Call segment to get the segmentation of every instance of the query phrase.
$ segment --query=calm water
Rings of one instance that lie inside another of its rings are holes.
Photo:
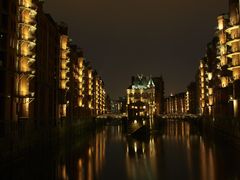
[[[0,179],[12,179],[16,180],[21,179],[59,179],[63,180],[72,179],[122,179],[134,179],[138,180],[145,179],[197,179],[207,180],[222,179],[240,179],[240,152],[228,145],[220,139],[203,137],[198,131],[196,127],[191,127],[187,122],[169,122],[162,130],[161,132],[157,132],[152,136],[144,140],[137,140],[126,136],[121,126],[107,126],[87,138],[78,140],[74,143],[68,141],[59,149],[50,148],[33,153],[29,153],[29,157],[22,158],[8,166],[0,169],[1,174]]]

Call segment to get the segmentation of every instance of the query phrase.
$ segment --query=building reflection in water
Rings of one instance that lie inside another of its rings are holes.
[[[52,152],[38,152],[19,162],[4,169],[0,169],[0,175],[1,179],[58,179],[62,180],[75,179],[87,180],[100,179],[198,179],[202,180],[229,179],[239,179],[240,175],[239,158],[239,152],[223,143],[222,139],[210,138],[206,138],[201,135],[196,127],[186,122],[169,121],[158,131],[154,131],[154,135],[149,136],[144,139],[135,139],[124,134],[122,126],[107,126],[102,130],[95,133],[93,137],[71,140],[68,139],[63,146]]]
[[[168,121],[158,133],[142,140],[132,138],[123,134],[121,126],[111,127],[113,126],[106,127],[103,131],[96,133],[95,138],[92,139],[86,147],[82,147],[83,152],[75,153],[77,152],[70,153],[72,157],[66,157],[67,161],[59,161],[65,163],[59,163],[58,170],[58,179],[66,180],[69,179],[86,179],[90,180],[97,179],[106,179],[118,176],[116,177],[123,179],[200,179],[202,180],[209,179],[213,180],[221,178],[222,172],[226,169],[227,165],[218,162],[221,162],[222,152],[219,148],[216,150],[214,141],[204,139],[201,135],[196,127],[186,122]],[[237,177],[236,171],[237,167],[232,171],[234,172],[233,177]],[[126,158],[123,161],[117,158],[122,156]],[[225,177],[229,177],[228,170],[225,173]],[[119,147],[124,147],[122,152]],[[118,153],[123,153],[122,155]]]
[[[65,180],[69,179],[67,175],[66,164],[62,165],[59,165],[58,168],[57,173],[58,171],[58,177],[63,180]]]
[[[151,136],[146,140],[138,140],[131,138],[128,139],[128,144],[126,150],[126,163],[128,178],[131,179],[147,178],[148,179],[164,179],[175,178],[200,179],[216,179],[215,174],[215,163],[213,158],[214,154],[213,147],[210,145],[205,143],[202,138],[199,134],[195,127],[186,122],[168,121],[164,126],[161,131],[161,135],[155,135]],[[200,172],[196,173],[196,168],[197,168]],[[182,172],[186,171],[186,173]]]
[[[68,155],[64,158],[62,159],[67,159],[65,163],[59,163],[57,171],[57,179],[67,180],[70,179],[77,179],[81,180],[85,179],[92,180],[99,176],[102,170],[104,164],[106,151],[105,149],[106,147],[106,131],[104,130],[97,133],[96,132],[95,138],[90,140],[89,144],[85,147],[81,147],[81,149],[77,148],[78,151],[79,150],[78,154],[75,149],[74,151],[76,152],[71,152],[69,158]],[[59,161],[63,161],[64,162],[64,160]]]

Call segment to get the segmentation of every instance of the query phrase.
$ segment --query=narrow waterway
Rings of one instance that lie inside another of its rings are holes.
[[[71,179],[112,179],[116,180],[133,179],[139,180],[154,179],[184,179],[197,180],[240,179],[240,152],[220,139],[215,137],[203,136],[198,130],[198,128],[186,122],[181,122],[171,121],[164,125],[161,131],[157,131],[147,139],[139,140],[128,137],[121,126],[106,126],[102,129],[97,131],[92,135],[88,135],[88,138],[73,140],[76,142],[66,143],[61,147],[57,149],[51,148],[32,153],[27,157],[20,159],[1,168],[0,172],[1,174],[0,179],[58,179],[64,180]]]

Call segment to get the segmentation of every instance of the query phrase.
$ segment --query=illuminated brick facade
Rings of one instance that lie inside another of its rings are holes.
[[[59,27],[60,35],[60,42],[59,40],[60,46],[60,55],[59,53],[60,60],[59,64],[60,68],[59,75],[59,80],[60,80],[59,84],[61,100],[59,106],[59,118],[64,119],[62,118],[66,118],[67,114],[67,105],[68,103],[66,97],[68,89],[69,91],[68,81],[69,83],[69,78],[68,74],[70,70],[68,64],[70,61],[69,55],[70,51],[70,45],[68,33],[68,29],[66,25],[65,24],[61,24]]]
[[[84,58],[82,49],[78,49],[76,45],[72,45],[70,52],[70,70],[69,74],[70,78],[70,83],[69,81],[70,88],[68,93],[67,98],[69,102],[69,106],[67,108],[68,117],[73,120],[77,120],[81,119],[85,120],[90,117],[100,115],[105,113],[104,104],[105,104],[106,96],[102,81],[100,78],[92,68],[89,62]]]
[[[16,77],[16,90],[17,112],[17,118],[21,121],[30,118],[30,103],[34,100],[35,96],[35,90],[31,89],[32,85],[32,80],[35,76],[36,70],[34,64],[36,60],[36,46],[37,14],[37,7],[36,2],[29,0],[22,0],[18,1],[18,5],[17,14],[18,17],[17,28],[18,33],[17,48]]]
[[[208,116],[214,119],[217,118],[239,118],[239,103],[240,95],[239,91],[240,87],[240,38],[239,13],[239,1],[235,0],[229,0],[229,14],[220,15],[217,19],[218,27],[217,26],[216,36],[208,45],[206,51],[206,56],[200,61],[199,70],[199,107],[201,115]]]
[[[184,93],[179,93],[175,95],[172,95],[165,99],[165,113],[168,114],[183,114],[187,113],[186,104],[186,93],[182,92]]]
[[[105,90],[103,81],[99,75],[98,75],[96,71],[93,74],[93,101],[94,115],[100,115],[106,113],[107,109],[106,108],[106,99],[107,95],[106,94],[106,90]]]
[[[0,90],[0,138],[11,139],[17,145],[23,142],[18,140],[21,136],[23,141],[29,139],[28,144],[44,135],[47,140],[47,136],[56,135],[71,126],[74,120],[82,121],[91,119],[95,116],[106,113],[106,92],[103,81],[100,76],[95,73],[89,62],[87,62],[77,47],[71,49],[71,41],[68,32],[68,26],[64,23],[56,23],[51,16],[43,11],[43,1],[33,0],[20,0],[16,1],[12,0],[5,1],[0,1],[0,11],[1,15],[0,22]]]

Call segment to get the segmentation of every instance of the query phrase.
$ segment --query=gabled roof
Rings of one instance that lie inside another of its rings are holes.
[[[155,87],[155,85],[151,77],[149,76],[138,75],[134,77],[132,77],[132,83],[129,88],[130,89],[146,89],[150,88]]]

